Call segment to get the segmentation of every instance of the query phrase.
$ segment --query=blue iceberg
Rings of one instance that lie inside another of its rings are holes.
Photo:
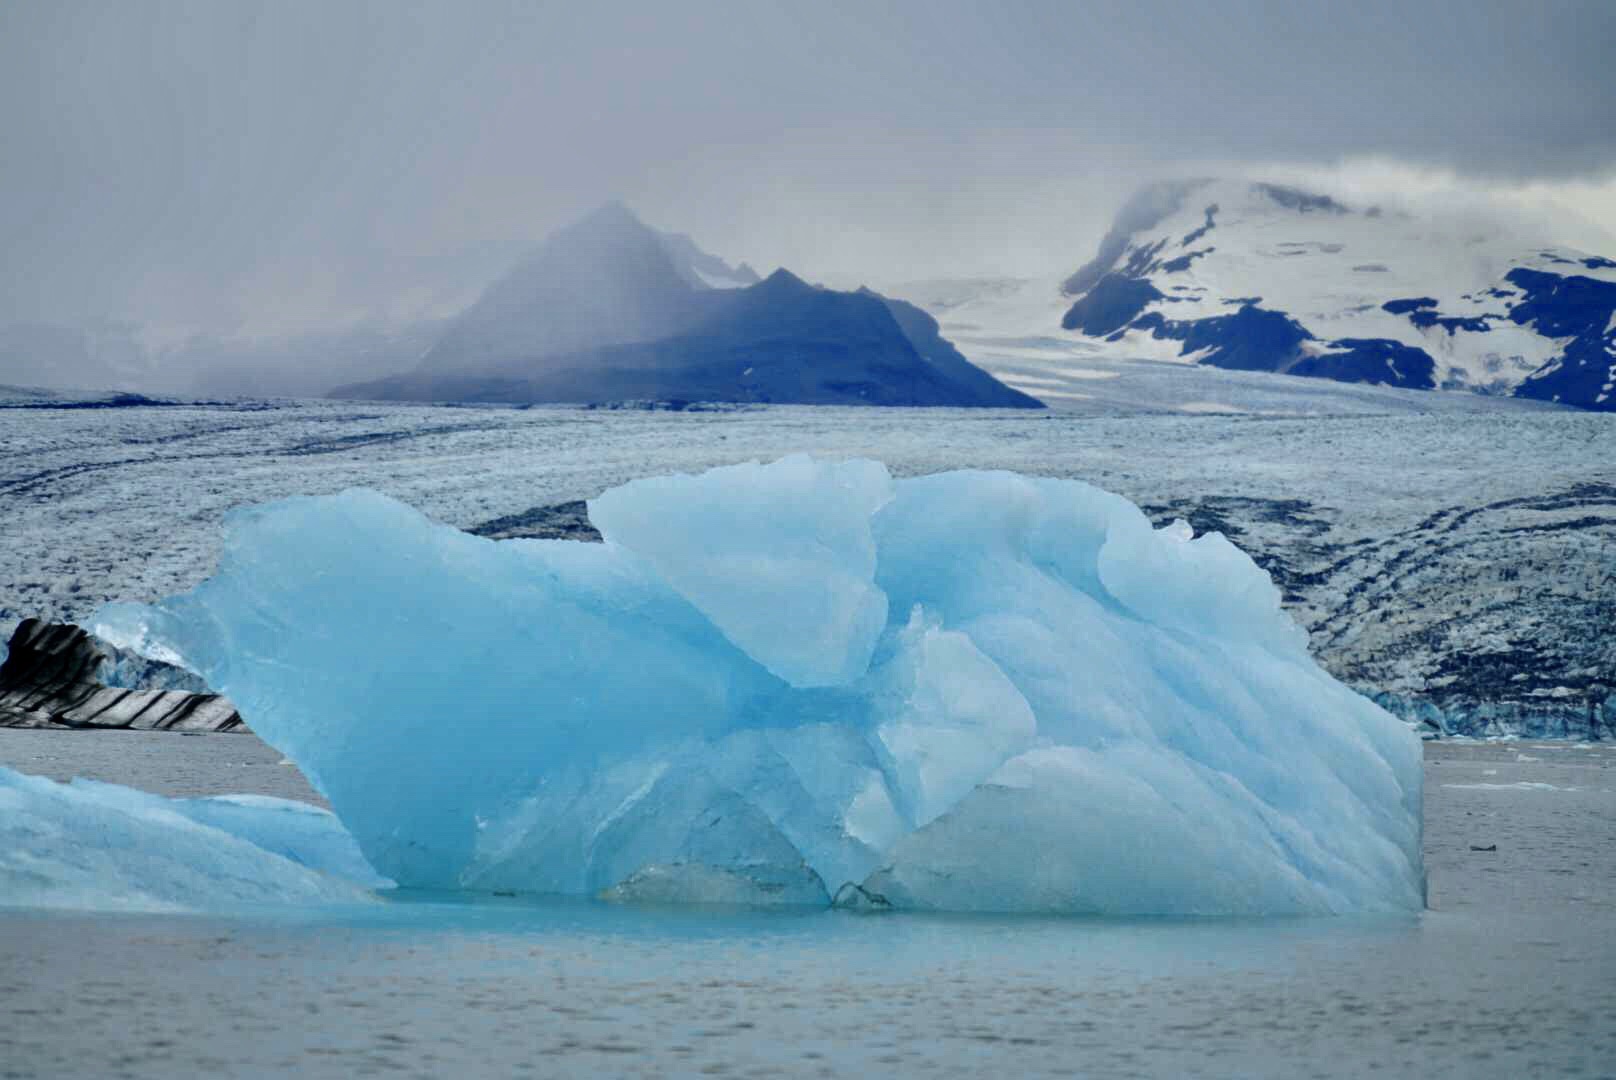
[[[180,911],[243,907],[372,902],[374,888],[390,885],[366,863],[353,839],[330,812],[301,802],[257,796],[171,799],[115,785],[82,780],[64,784],[0,767],[0,906],[97,910]]]
[[[296,762],[329,801],[375,871],[407,887],[542,892],[659,901],[826,904],[834,898],[902,908],[1126,914],[1267,914],[1419,909],[1423,904],[1420,742],[1406,727],[1317,666],[1267,575],[1220,535],[1154,527],[1131,502],[1082,483],[997,472],[955,472],[895,481],[880,463],[796,457],[626,483],[589,504],[605,543],[478,539],[370,491],[293,499],[237,513],[215,576],[193,591],[153,606],[115,605],[100,613],[94,632],[115,644],[192,669],[233,700],[252,729]]]

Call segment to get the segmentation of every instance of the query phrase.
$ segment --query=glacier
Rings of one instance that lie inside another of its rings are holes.
[[[302,802],[259,796],[172,799],[112,784],[79,779],[66,784],[0,767],[0,907],[149,911],[213,911],[225,908],[374,902],[374,890],[391,885],[366,863],[354,840],[330,812]]]
[[[880,462],[794,457],[628,482],[589,503],[605,544],[472,537],[371,490],[291,499],[235,512],[213,577],[159,604],[110,604],[92,630],[116,646],[189,669],[232,700],[255,732],[291,758],[325,797],[375,872],[405,887],[571,894],[625,900],[827,905],[840,893],[902,909],[1169,915],[1331,913],[1422,908],[1420,740],[1403,724],[1316,665],[1267,575],[1218,533],[1196,536],[1181,522],[1159,530],[1129,501],[1080,482],[974,470],[894,479]]]

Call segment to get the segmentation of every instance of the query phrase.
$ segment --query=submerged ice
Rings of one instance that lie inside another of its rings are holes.
[[[792,459],[630,482],[589,504],[605,544],[474,538],[371,491],[290,500],[238,513],[214,578],[157,606],[113,605],[95,629],[111,641],[186,666],[233,699],[251,728],[302,766],[379,873],[405,886],[599,895],[626,899],[825,904],[849,882],[899,908],[1149,914],[1335,912],[1422,906],[1419,740],[1390,715],[1333,680],[1313,661],[1266,574],[1221,536],[1154,528],[1131,502],[1079,482],[964,471],[894,481],[878,462]]]

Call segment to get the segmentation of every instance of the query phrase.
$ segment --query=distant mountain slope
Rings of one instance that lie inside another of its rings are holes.
[[[620,204],[611,204],[557,233],[457,319],[414,372],[341,388],[333,396],[363,399],[594,403],[636,399],[834,404],[1040,407],[1039,401],[1005,386],[971,364],[941,337],[936,322],[916,308],[868,292],[848,293],[811,286],[783,269],[760,283],[746,266],[734,268],[700,250],[688,237],[652,231]]]
[[[666,337],[692,326],[706,311],[704,288],[679,272],[661,236],[645,226],[621,203],[611,203],[551,235],[537,250],[491,286],[471,307],[461,314],[421,362],[419,374],[511,374],[522,371],[535,358]]]
[[[1274,184],[1197,181],[1147,187],[1124,208],[1095,258],[1064,281],[1062,289],[1070,303],[1060,324],[1117,357],[1175,359],[1233,369],[1266,371],[1421,389],[1461,389],[1506,394],[1602,410],[1616,409],[1616,261],[1560,248],[1536,246],[1507,229],[1470,222],[1433,223]]]
[[[686,281],[699,287],[716,288],[743,288],[757,283],[762,279],[746,262],[731,266],[718,257],[701,250],[687,234],[661,233],[660,238],[665,251],[673,261],[676,269]]]
[[[0,326],[0,383],[30,385],[79,394],[117,391],[180,396],[318,397],[340,383],[381,376],[417,363],[445,332],[443,320],[426,318],[399,322],[371,322],[262,336],[225,336],[200,333],[159,343],[148,342],[139,326],[113,324],[90,328],[17,324]]]
[[[1006,407],[1036,407],[1039,403],[1031,396],[1008,386],[981,368],[974,365],[949,341],[943,337],[937,320],[917,306],[906,301],[883,296],[866,288],[859,292],[881,299],[917,352],[944,375],[978,396],[982,404]]]
[[[195,338],[171,349],[161,357],[166,367],[189,373],[180,388],[192,394],[231,396],[280,397],[318,397],[342,382],[380,375],[417,362],[444,332],[444,320],[426,319],[396,324],[364,325],[308,332],[266,339],[239,341]]]
[[[0,324],[0,383],[55,389],[105,389],[134,387],[148,377],[150,364],[127,326],[68,327],[41,323]]]

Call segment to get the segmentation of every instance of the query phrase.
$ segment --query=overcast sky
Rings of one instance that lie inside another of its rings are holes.
[[[666,3],[151,0],[0,0],[0,320],[115,318],[159,325],[271,328],[452,305],[553,228],[609,197],[623,197],[655,225],[688,231],[715,253],[837,280],[1048,271],[1085,262],[1116,206],[1142,178],[1233,170],[1437,191],[1450,187],[1580,214],[1593,238],[1616,226],[1616,1],[1145,4],[1140,2]],[[1557,241],[1576,244],[1579,224],[1562,214]]]

